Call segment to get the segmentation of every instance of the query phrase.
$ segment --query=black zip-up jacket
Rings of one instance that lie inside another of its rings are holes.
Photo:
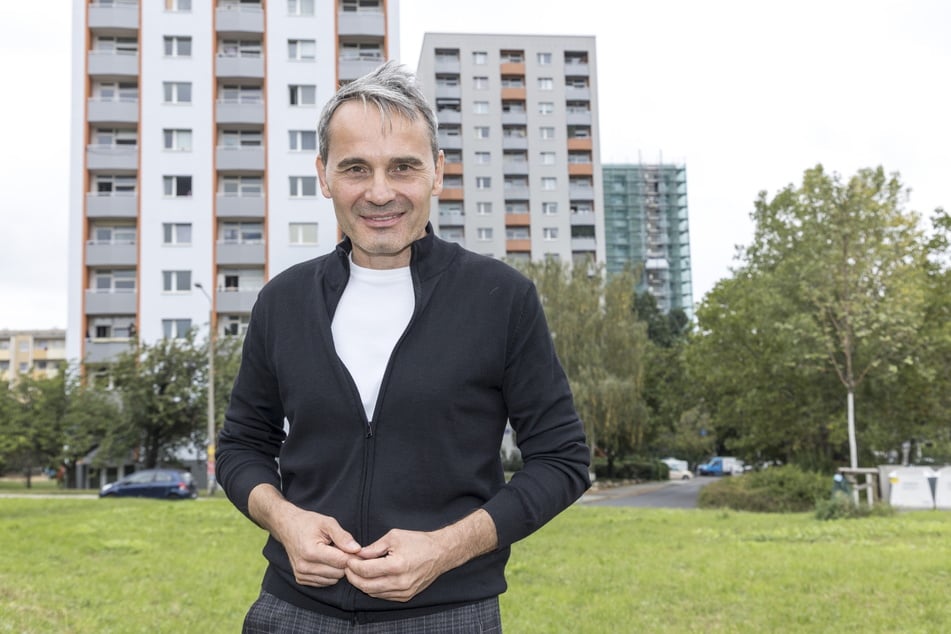
[[[271,536],[263,551],[269,563],[262,588],[296,605],[343,618],[376,620],[434,611],[496,596],[505,590],[504,569],[512,543],[528,535],[575,501],[588,488],[589,449],[533,283],[508,265],[441,240],[427,226],[427,235],[412,245],[411,269],[415,296],[415,312],[388,361],[373,419],[368,422],[355,383],[334,350],[331,320],[349,276],[349,240],[345,239],[333,253],[293,266],[270,281],[259,294],[247,330],[240,367],[218,444],[216,477],[231,501],[247,516],[249,492],[257,485],[270,482],[297,506],[333,517],[362,544],[369,544],[393,528],[434,531],[482,507],[495,521],[499,548],[445,574],[406,604],[369,597],[344,580],[323,589],[297,585],[284,547]],[[525,466],[506,484],[500,459],[500,446],[507,419],[513,426]]]

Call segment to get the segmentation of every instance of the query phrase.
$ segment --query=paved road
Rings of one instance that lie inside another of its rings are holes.
[[[581,499],[581,503],[597,506],[616,506],[689,509],[697,507],[697,499],[701,488],[714,479],[702,477],[686,481],[655,482],[609,488],[587,494]]]

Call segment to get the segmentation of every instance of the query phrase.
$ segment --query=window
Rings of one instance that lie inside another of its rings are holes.
[[[314,16],[314,0],[288,0],[287,4],[288,10],[288,15],[293,16]]]
[[[312,130],[291,130],[289,133],[289,149],[292,151],[316,151],[316,132]]]
[[[554,110],[554,102],[539,102],[538,107],[539,114],[544,115],[549,115],[553,114]]]
[[[96,190],[96,194],[100,196],[131,195],[136,192],[136,177],[131,175],[97,175],[95,184]]]
[[[237,148],[262,147],[262,130],[245,130],[223,129],[219,134],[219,146],[225,148]]]
[[[461,175],[445,175],[443,181],[443,190],[458,189],[463,189],[463,181]]]
[[[237,58],[260,58],[262,53],[262,42],[259,40],[233,40],[228,39],[220,41],[218,48],[218,53],[220,57]]]
[[[543,227],[543,239],[546,241],[553,241],[558,239],[558,228],[554,227]]]
[[[291,106],[316,105],[316,85],[289,85],[289,103]]]
[[[341,10],[345,12],[380,12],[380,0],[341,0]]]
[[[163,176],[163,195],[171,197],[190,197],[192,194],[192,176]]]
[[[260,197],[263,192],[263,182],[261,177],[253,176],[228,176],[221,179],[221,194],[225,196],[246,197]]]
[[[555,190],[557,186],[557,179],[553,177],[542,177],[541,182],[542,190],[549,191]]]
[[[90,244],[103,245],[130,245],[136,243],[136,229],[134,225],[106,225],[94,224],[90,230]]]
[[[474,89],[480,90],[484,90],[489,88],[489,84],[488,77],[482,76],[473,76],[473,85]]]
[[[191,57],[191,50],[192,38],[187,36],[164,36],[164,55],[167,57],[180,57],[187,58]]]
[[[478,114],[487,114],[489,111],[489,101],[474,101],[473,104],[473,113]]]
[[[506,201],[505,207],[506,211],[506,214],[525,214],[529,213],[529,209],[527,201]]]
[[[491,177],[479,176],[481,177],[476,177],[476,189],[486,190],[491,188]]]
[[[510,240],[526,240],[531,238],[529,227],[506,227],[506,238]]]
[[[191,223],[163,223],[163,245],[191,245],[192,241],[192,227]]]
[[[550,65],[552,62],[552,54],[549,52],[539,52],[537,55],[537,65]]]
[[[191,12],[191,0],[165,0],[165,7],[166,11],[175,12]]]
[[[457,87],[459,84],[459,75],[455,73],[436,73],[436,85],[439,87]]]
[[[555,138],[555,128],[553,127],[544,126],[539,128],[540,138],[544,140],[551,140]]]
[[[163,336],[167,339],[178,339],[185,338],[191,328],[191,319],[163,319],[162,324]]]
[[[472,53],[473,61],[473,65],[483,65],[487,63],[487,53],[484,51],[475,51]]]
[[[163,292],[191,292],[191,271],[185,270],[183,271],[162,271],[163,285]]]
[[[538,77],[538,89],[548,91],[553,90],[554,86],[553,78],[549,77]]]
[[[381,44],[370,42],[371,43],[363,42],[358,43],[352,42],[350,43],[343,43],[340,48],[340,59],[346,61],[384,62]]]
[[[556,215],[558,211],[558,202],[542,202],[542,211],[543,215]]]
[[[475,163],[481,165],[486,165],[490,164],[491,160],[491,152],[475,152],[474,159],[475,157]]]
[[[102,53],[108,53],[122,55],[133,55],[138,53],[138,42],[136,37],[122,37],[100,36],[96,38],[94,45],[94,51]]]
[[[163,82],[163,87],[164,103],[169,104],[180,104],[191,103],[191,82]]]
[[[481,227],[477,229],[477,239],[481,241],[487,241],[492,240],[493,236],[493,229],[491,228]]]
[[[490,128],[487,126],[476,126],[474,129],[476,139],[488,139],[490,135]]]
[[[502,63],[524,63],[524,50],[519,50],[511,49],[509,50],[500,50],[500,59]]]
[[[290,197],[312,197],[316,196],[317,187],[316,182],[317,180],[315,176],[289,176],[290,186]]]
[[[243,336],[246,332],[249,321],[249,315],[224,315],[219,319],[220,331],[221,336]]]
[[[309,61],[315,60],[316,46],[315,40],[306,40],[290,39],[288,42],[288,60]]]
[[[262,102],[262,87],[257,85],[225,85],[221,87],[220,96],[220,102],[224,103],[245,104],[256,104]]]
[[[101,82],[94,85],[93,93],[97,101],[104,102],[120,102],[130,103],[138,101],[138,85],[134,82]]]
[[[523,75],[503,75],[501,78],[501,83],[502,87],[511,88],[525,88],[525,80]]]
[[[135,147],[137,144],[137,131],[133,128],[97,128],[92,132],[91,144],[100,147]]]
[[[477,215],[490,215],[492,212],[492,202],[477,202]]]
[[[192,149],[192,131],[189,129],[163,129],[163,147],[165,150],[190,152]]]
[[[259,244],[263,243],[263,223],[259,222],[224,222],[220,225],[218,238],[220,243],[229,244]]]
[[[306,223],[295,223],[293,222],[289,224],[289,244],[294,245],[316,245],[318,242],[318,224],[310,222]]]
[[[136,273],[134,269],[96,269],[91,274],[91,290],[97,293],[115,293],[134,292],[136,285]]]
[[[542,165],[555,165],[556,161],[556,154],[553,152],[540,152],[540,161]]]

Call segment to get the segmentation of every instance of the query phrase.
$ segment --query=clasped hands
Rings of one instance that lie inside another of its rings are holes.
[[[426,588],[440,575],[449,569],[446,562],[453,557],[447,552],[448,544],[435,533],[394,529],[370,545],[362,546],[332,517],[297,508],[284,517],[277,537],[287,552],[298,584],[320,587],[333,585],[345,576],[354,587],[372,597],[400,602],[408,601]]]

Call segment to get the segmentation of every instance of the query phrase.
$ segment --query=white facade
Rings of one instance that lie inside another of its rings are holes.
[[[320,108],[341,82],[371,69],[398,51],[398,0],[272,0],[264,3],[233,0],[100,1],[74,0],[73,110],[70,197],[68,359],[104,363],[138,337],[146,341],[183,334],[188,327],[206,328],[212,313],[219,335],[240,333],[261,284],[281,270],[331,250],[339,238],[332,208],[317,189],[315,130]]]

